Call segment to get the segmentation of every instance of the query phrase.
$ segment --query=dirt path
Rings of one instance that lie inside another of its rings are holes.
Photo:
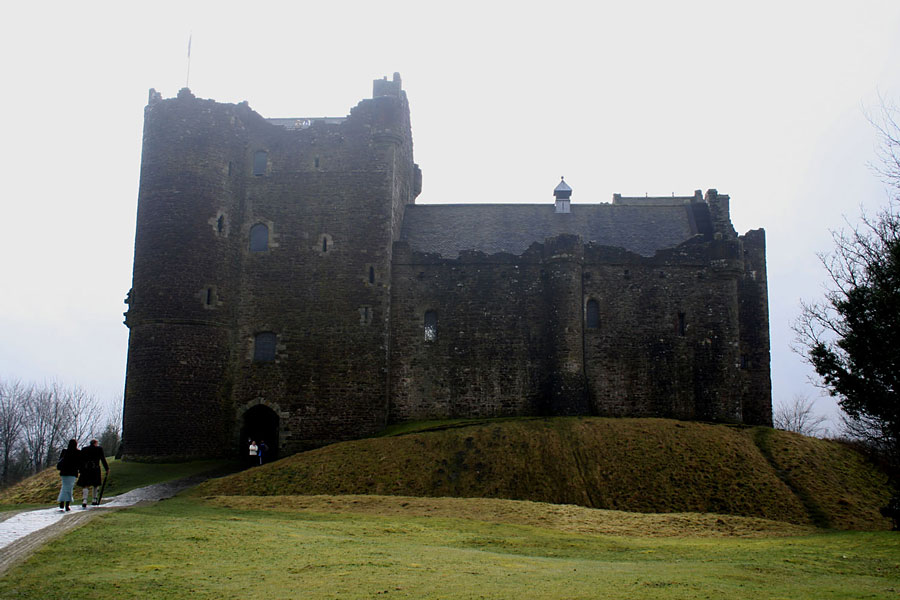
[[[55,508],[34,510],[17,513],[0,522],[0,577],[12,567],[22,562],[47,542],[75,528],[83,525],[102,512],[130,507],[140,503],[153,502],[168,498],[205,480],[207,476],[201,475],[139,488],[111,498],[100,507],[89,507],[86,511],[77,506],[70,512],[64,513]]]

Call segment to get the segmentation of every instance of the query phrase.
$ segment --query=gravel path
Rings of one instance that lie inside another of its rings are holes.
[[[0,522],[0,575],[4,574],[11,567],[23,561],[48,541],[87,522],[100,511],[126,508],[139,503],[153,502],[172,497],[181,491],[204,481],[208,477],[200,475],[139,488],[111,498],[100,506],[83,509],[77,503],[68,514],[56,508],[32,510],[18,513]]]

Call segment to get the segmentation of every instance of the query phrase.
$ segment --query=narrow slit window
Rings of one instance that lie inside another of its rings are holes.
[[[375,282],[375,274],[374,267],[370,265],[368,272],[368,280],[370,284],[374,284]]]
[[[250,252],[263,252],[268,250],[268,236],[269,238],[268,228],[265,224],[257,223],[250,228]]]
[[[425,312],[424,317],[424,333],[425,341],[432,342],[436,340],[437,336],[437,316],[436,311],[430,310]]]
[[[255,335],[254,342],[253,362],[274,362],[276,355],[276,349],[277,337],[274,332],[260,332]]]
[[[206,293],[205,304],[210,307],[213,303],[213,290],[211,287],[206,289]]]
[[[314,162],[315,168],[319,168],[320,164],[320,160],[319,157],[315,157]]]
[[[217,220],[216,222],[216,226],[217,232],[221,234],[222,233],[224,232],[225,224],[225,219],[224,215],[220,215]]]
[[[266,174],[268,159],[268,152],[260,150],[254,154],[253,169],[253,176],[262,176]]]
[[[323,237],[322,244],[322,252],[327,252],[328,250],[328,241],[327,237]]]
[[[586,325],[588,329],[598,329],[600,324],[599,311],[599,306],[597,301],[593,299],[590,299],[587,304],[586,311]]]
[[[682,336],[686,336],[686,315],[682,312],[678,312],[678,335]]]

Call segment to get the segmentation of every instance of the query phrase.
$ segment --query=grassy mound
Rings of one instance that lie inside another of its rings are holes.
[[[809,535],[818,531],[812,527],[750,517],[694,513],[638,513],[586,508],[580,506],[485,498],[431,498],[400,496],[354,495],[328,496],[294,496],[215,496],[202,499],[208,505],[243,511],[298,512],[320,514],[354,514],[393,518],[420,518],[459,519],[492,523],[530,526],[571,534],[645,537],[650,538],[709,538],[727,537],[758,538]]]
[[[136,488],[207,472],[229,472],[235,470],[233,463],[228,461],[212,460],[168,464],[158,463],[139,463],[109,459],[110,473],[104,493],[104,497],[116,495]],[[0,492],[0,505],[39,504],[54,503],[58,495],[60,486],[59,472],[54,468],[49,468],[26,479]],[[76,501],[81,502],[80,488],[76,488]]]
[[[326,495],[341,494],[434,497],[484,497],[579,505],[591,508],[657,513],[720,513],[839,528],[886,529],[891,524],[877,512],[891,495],[885,477],[852,450],[842,445],[767,429],[751,429],[658,419],[557,418],[508,420],[336,444],[200,485],[193,493],[203,495]]]

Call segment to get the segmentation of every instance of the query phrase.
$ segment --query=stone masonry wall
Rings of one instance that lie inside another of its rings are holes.
[[[738,280],[741,274],[738,241],[692,242],[647,259],[615,248],[586,246],[581,253],[566,236],[533,246],[524,255],[464,253],[455,261],[409,251],[405,244],[396,244],[393,283],[393,349],[391,359],[391,420],[503,415],[596,414],[619,416],[652,416],[741,422],[742,375],[739,362]],[[438,313],[438,336],[433,342],[424,338],[424,313],[430,309]],[[600,327],[586,328],[583,315],[589,300],[599,303]]]
[[[584,272],[584,303],[594,299],[599,305],[599,327],[585,330],[585,362],[593,409],[596,414],[619,416],[662,416],[686,419],[741,421],[737,341],[739,337],[736,290],[735,249],[716,242],[683,245],[675,249],[659,252],[654,258],[642,258],[609,248],[592,248],[586,253]],[[712,258],[731,253],[732,259]]]
[[[740,360],[745,377],[743,393],[743,406],[744,422],[749,424],[771,426],[772,420],[769,321],[768,316],[767,279],[765,255],[765,232],[761,229],[748,232],[741,238],[744,255],[744,275],[739,281],[739,292],[741,331],[740,349],[741,355]]]
[[[398,237],[403,205],[413,201],[422,179],[413,161],[407,102],[403,93],[362,101],[342,123],[314,123],[306,129],[289,130],[267,122],[247,107],[194,99],[185,89],[177,99],[163,100],[153,96],[147,110],[133,288],[127,322],[131,328],[125,414],[126,449],[131,456],[171,454],[171,439],[179,439],[178,452],[195,456],[237,451],[244,412],[260,403],[274,410],[279,419],[279,445],[288,452],[336,440],[355,438],[376,432],[387,421],[387,369],[392,241]],[[254,339],[261,331],[277,334],[276,361],[253,362]],[[250,252],[249,230],[258,223],[268,227],[268,249]],[[265,152],[265,169],[255,174],[254,163],[259,152]]]
[[[143,153],[136,233],[133,284],[126,321],[130,329],[123,428],[127,451],[134,456],[172,454],[201,456],[220,453],[229,431],[230,378],[227,367],[232,349],[232,324],[235,314],[238,243],[232,220],[241,202],[241,185],[230,176],[229,165],[242,158],[244,145],[242,133],[234,124],[238,114],[237,107],[197,100],[185,90],[175,100],[159,101],[152,98],[146,110]]]
[[[467,253],[459,260],[445,260],[436,256],[410,252],[406,244],[397,243],[394,252],[392,295],[391,421],[472,416],[506,416],[538,413],[547,357],[543,333],[542,306],[534,301],[542,296],[540,263],[507,254],[487,256],[480,253]],[[426,311],[436,311],[437,333],[433,342],[425,339],[424,316]]]

